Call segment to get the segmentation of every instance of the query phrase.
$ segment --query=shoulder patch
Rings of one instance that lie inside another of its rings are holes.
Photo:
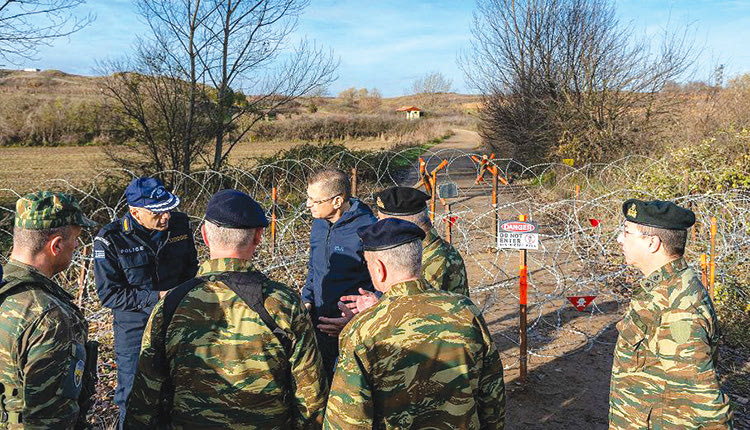
[[[105,251],[103,250],[95,250],[94,253],[94,259],[105,259]]]
[[[98,241],[102,243],[106,246],[110,246],[111,244],[111,242],[100,236],[96,236],[94,240],[95,242]]]
[[[672,338],[679,344],[685,343],[689,339],[691,330],[691,322],[684,320],[680,320],[670,323],[670,330]]]

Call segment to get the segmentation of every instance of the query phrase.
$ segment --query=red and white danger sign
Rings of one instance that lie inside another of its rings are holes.
[[[588,306],[595,298],[597,296],[569,296],[568,299],[575,308],[579,311],[583,312]]]

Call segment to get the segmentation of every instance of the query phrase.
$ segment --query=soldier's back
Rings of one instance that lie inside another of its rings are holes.
[[[360,418],[349,409],[347,397],[352,375],[362,374],[371,386],[375,428],[422,428],[441,423],[447,428],[496,428],[495,424],[502,421],[504,400],[501,362],[480,313],[467,297],[448,292],[432,290],[421,281],[408,281],[406,288],[413,291],[407,294],[386,293],[379,303],[356,317],[342,335],[342,353],[333,384],[326,417],[329,428],[360,428],[356,424]],[[492,412],[482,411],[478,404],[481,397],[489,392],[495,399]],[[483,376],[488,376],[492,386],[482,386],[487,382],[478,380]],[[486,421],[489,415],[493,415],[491,423]],[[393,288],[405,288],[401,285]]]
[[[286,285],[265,279],[263,287],[264,306],[277,325],[289,336],[295,348],[291,358],[281,342],[248,304],[221,281],[204,281],[193,288],[182,298],[170,322],[164,350],[168,364],[173,393],[170,421],[175,428],[285,429],[294,427],[299,420],[293,399],[302,397],[308,406],[324,408],[326,387],[321,382],[319,364],[312,357],[303,364],[305,357],[300,358],[301,350],[314,344],[314,335],[298,294]],[[127,424],[133,426],[153,418],[148,416],[149,374],[142,370],[156,367],[155,354],[163,324],[164,302],[160,302],[155,309],[144,337],[144,346],[128,409]],[[311,414],[316,415],[321,412],[313,410]]]

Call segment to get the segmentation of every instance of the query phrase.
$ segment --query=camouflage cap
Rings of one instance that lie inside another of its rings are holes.
[[[97,223],[85,217],[76,198],[66,193],[46,191],[41,191],[29,194],[17,200],[16,205],[15,226],[26,229],[46,229],[60,227],[68,225],[75,225],[83,227],[95,227]]]

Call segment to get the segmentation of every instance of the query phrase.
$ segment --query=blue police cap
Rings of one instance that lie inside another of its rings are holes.
[[[248,195],[235,189],[225,189],[214,194],[207,204],[205,219],[210,222],[221,227],[243,229],[248,229],[268,226],[268,221],[261,206],[253,199]]]
[[[154,212],[166,212],[175,209],[180,203],[180,199],[175,195],[166,190],[162,183],[157,178],[145,177],[140,177],[132,180],[125,191],[125,195],[128,205],[147,209]]]
[[[413,223],[404,220],[393,218],[388,218],[379,221],[371,225],[358,228],[357,233],[363,243],[363,247],[365,251],[378,251],[390,249],[417,240],[421,240],[425,238],[426,234],[420,227]]]

